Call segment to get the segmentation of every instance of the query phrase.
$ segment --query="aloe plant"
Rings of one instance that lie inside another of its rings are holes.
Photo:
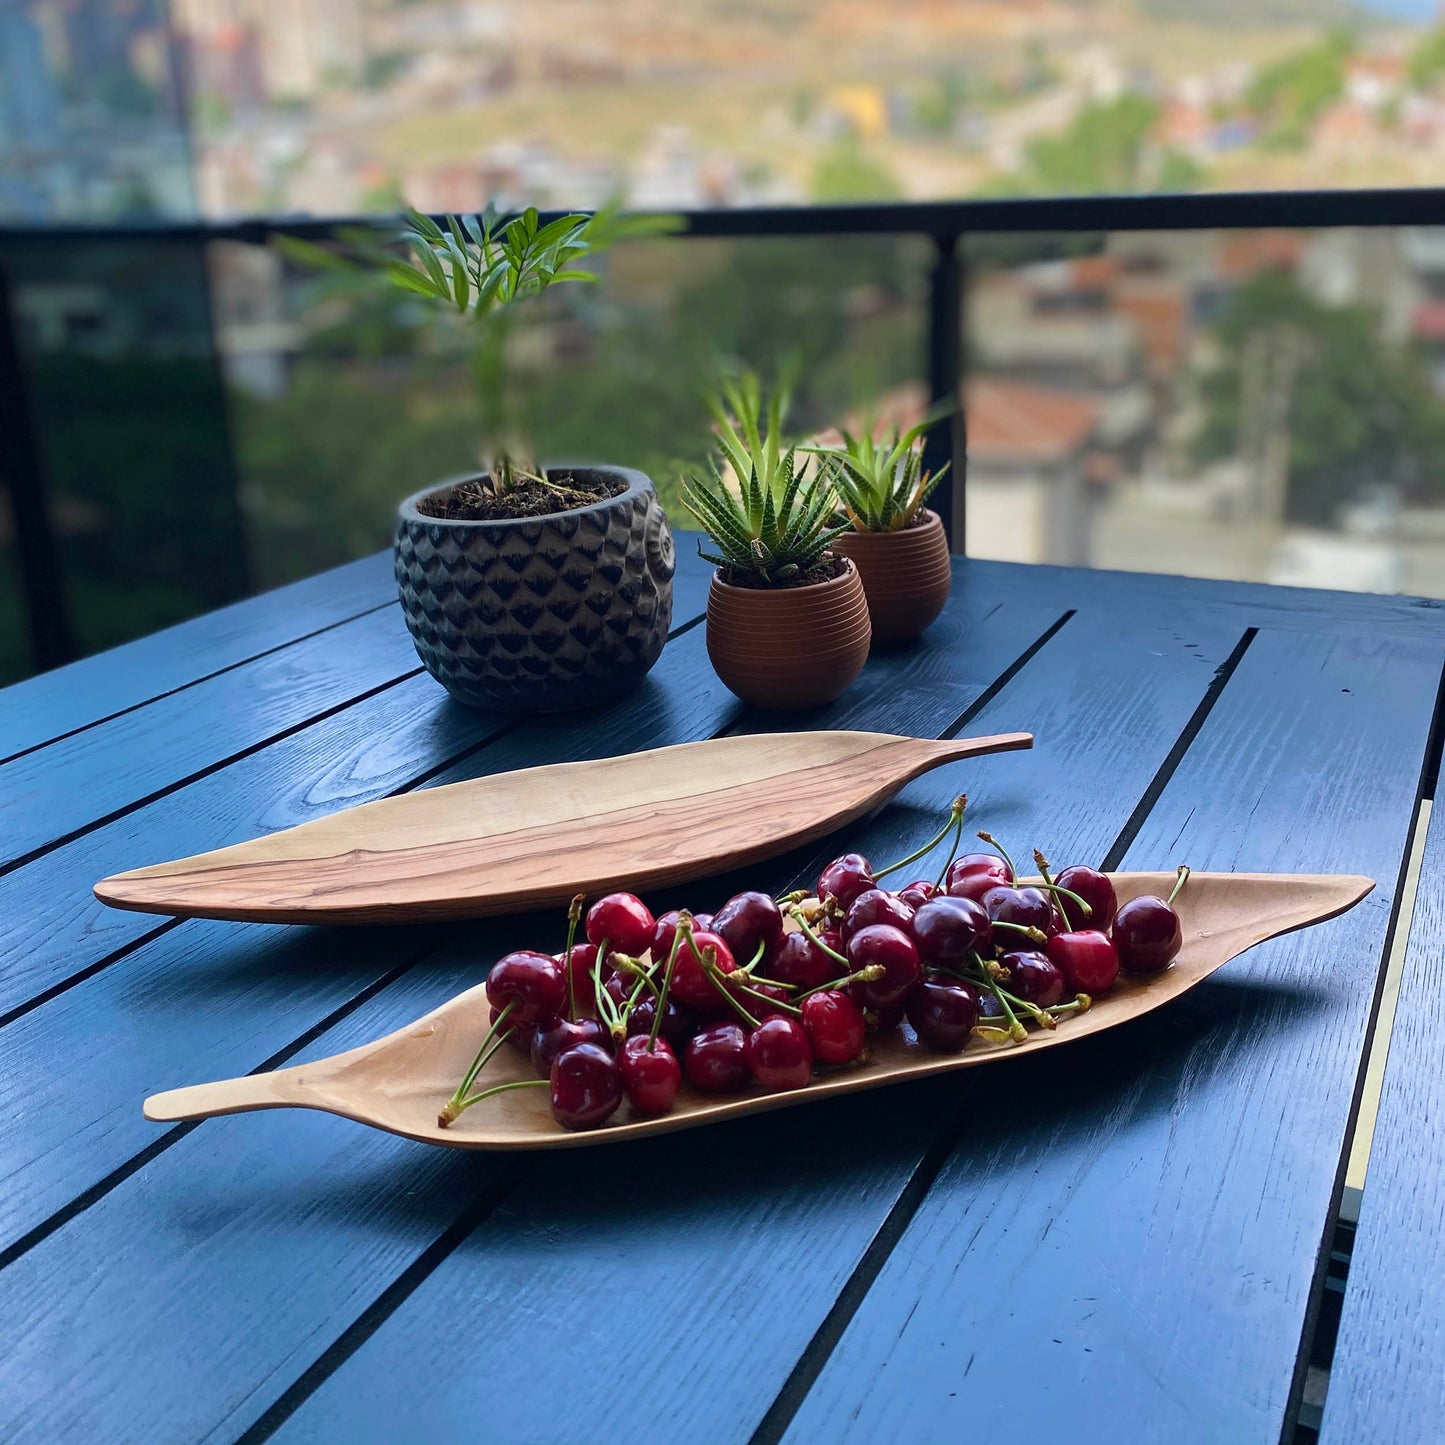
[[[842,446],[805,448],[817,455],[853,531],[878,533],[902,530],[912,522],[948,470],[948,463],[931,475],[923,470],[923,438],[938,417],[933,414],[905,432],[897,428],[879,441],[866,432],[855,437],[844,429]]]
[[[698,552],[723,570],[726,580],[750,579],[758,586],[786,585],[821,561],[830,545],[848,527],[833,524],[839,501],[827,480],[809,476],[794,447],[783,448],[782,425],[788,401],[786,390],[776,387],[765,410],[761,383],[755,375],[747,374],[724,383],[720,394],[708,404],[715,420],[722,465],[714,459],[708,473],[692,473],[683,478],[682,502],[715,543],[716,552]]]

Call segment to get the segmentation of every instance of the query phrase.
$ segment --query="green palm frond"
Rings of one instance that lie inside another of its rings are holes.
[[[714,541],[716,553],[699,552],[726,572],[750,575],[771,584],[782,582],[815,564],[843,528],[832,525],[840,503],[829,482],[820,476],[808,477],[794,447],[785,447],[782,430],[788,403],[786,391],[778,388],[765,404],[761,382],[751,373],[727,380],[708,404],[714,418],[720,455],[707,472],[694,472],[683,477],[682,502]]]
[[[819,457],[822,474],[827,477],[852,530],[883,533],[908,527],[947,472],[947,464],[931,475],[923,470],[923,439],[929,428],[952,408],[932,411],[924,420],[906,431],[897,428],[877,441],[866,428],[856,437],[844,430],[842,446],[803,448]]]

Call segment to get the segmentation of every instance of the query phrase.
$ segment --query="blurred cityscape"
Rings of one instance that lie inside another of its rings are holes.
[[[758,0],[678,6],[665,0],[170,0],[6,0],[0,14],[0,216],[56,219],[132,215],[354,214],[394,209],[401,196],[424,210],[472,211],[485,203],[588,206],[616,194],[638,209],[999,194],[1435,184],[1445,155],[1445,39],[1428,0],[934,0]]]
[[[1327,0],[1095,0],[757,1],[667,8],[655,0],[172,0],[0,0],[0,249],[79,647],[87,651],[386,545],[395,500],[435,478],[474,468],[484,451],[472,382],[476,332],[369,282],[338,289],[269,246],[179,232],[172,238],[25,233],[25,224],[309,213],[329,216],[518,204],[589,205],[620,194],[638,209],[1127,190],[1419,184],[1445,181],[1445,35],[1430,4],[1352,5]],[[1445,596],[1445,229],[1339,229],[970,236],[963,251],[967,550],[974,556]],[[795,429],[923,411],[930,245],[920,237],[636,241],[604,258],[601,284],[547,297],[512,342],[513,407],[545,456],[640,466],[672,502],[680,469],[700,461],[710,440],[700,389],[721,357],[773,371],[788,356],[803,364]],[[6,498],[0,488],[0,678],[29,671]]]

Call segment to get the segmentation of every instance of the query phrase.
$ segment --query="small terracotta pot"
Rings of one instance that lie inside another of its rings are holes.
[[[877,533],[846,532],[833,543],[837,551],[850,558],[858,568],[866,595],[875,643],[896,643],[914,640],[940,615],[951,588],[951,562],[947,538],[938,514],[925,509],[922,523],[897,531]]]
[[[839,696],[860,675],[868,655],[871,633],[867,603],[857,568],[850,563],[843,575],[805,587],[762,589],[734,586],[713,575],[707,606],[707,646],[712,665],[726,686],[745,701],[763,708],[795,710],[823,705]]]

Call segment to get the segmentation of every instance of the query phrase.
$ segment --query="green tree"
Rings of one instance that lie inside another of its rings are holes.
[[[818,203],[845,203],[899,199],[904,194],[900,183],[883,162],[859,146],[854,139],[838,141],[822,154],[815,165],[811,186],[812,199]]]
[[[1431,30],[1419,43],[1411,54],[1409,64],[1409,77],[1411,85],[1418,89],[1430,86],[1445,73],[1445,26]]]
[[[1117,194],[1145,191],[1190,189],[1202,183],[1203,169],[1180,151],[1157,145],[1152,138],[1159,119],[1159,107],[1151,97],[1128,93],[1112,101],[1087,106],[1063,134],[1038,137],[1029,143],[1021,166],[1014,174],[995,180],[984,189],[996,195]]]
[[[1308,140],[1310,126],[1320,114],[1343,94],[1345,86],[1345,63],[1355,47],[1353,39],[1346,31],[1335,31],[1319,43],[1276,62],[1262,70],[1246,92],[1245,105],[1262,123],[1262,143],[1278,148],[1302,148]]]
[[[1214,332],[1222,358],[1204,380],[1205,419],[1195,447],[1201,461],[1235,456],[1248,421],[1247,409],[1258,405],[1258,371],[1250,362],[1272,347],[1291,350],[1295,359],[1288,382],[1289,476],[1286,510],[1291,519],[1328,525],[1340,507],[1373,483],[1392,483],[1417,500],[1439,500],[1445,480],[1445,406],[1434,394],[1421,359],[1411,348],[1390,346],[1380,339],[1377,317],[1364,307],[1324,305],[1284,272],[1270,271],[1257,276],[1236,290]]]

